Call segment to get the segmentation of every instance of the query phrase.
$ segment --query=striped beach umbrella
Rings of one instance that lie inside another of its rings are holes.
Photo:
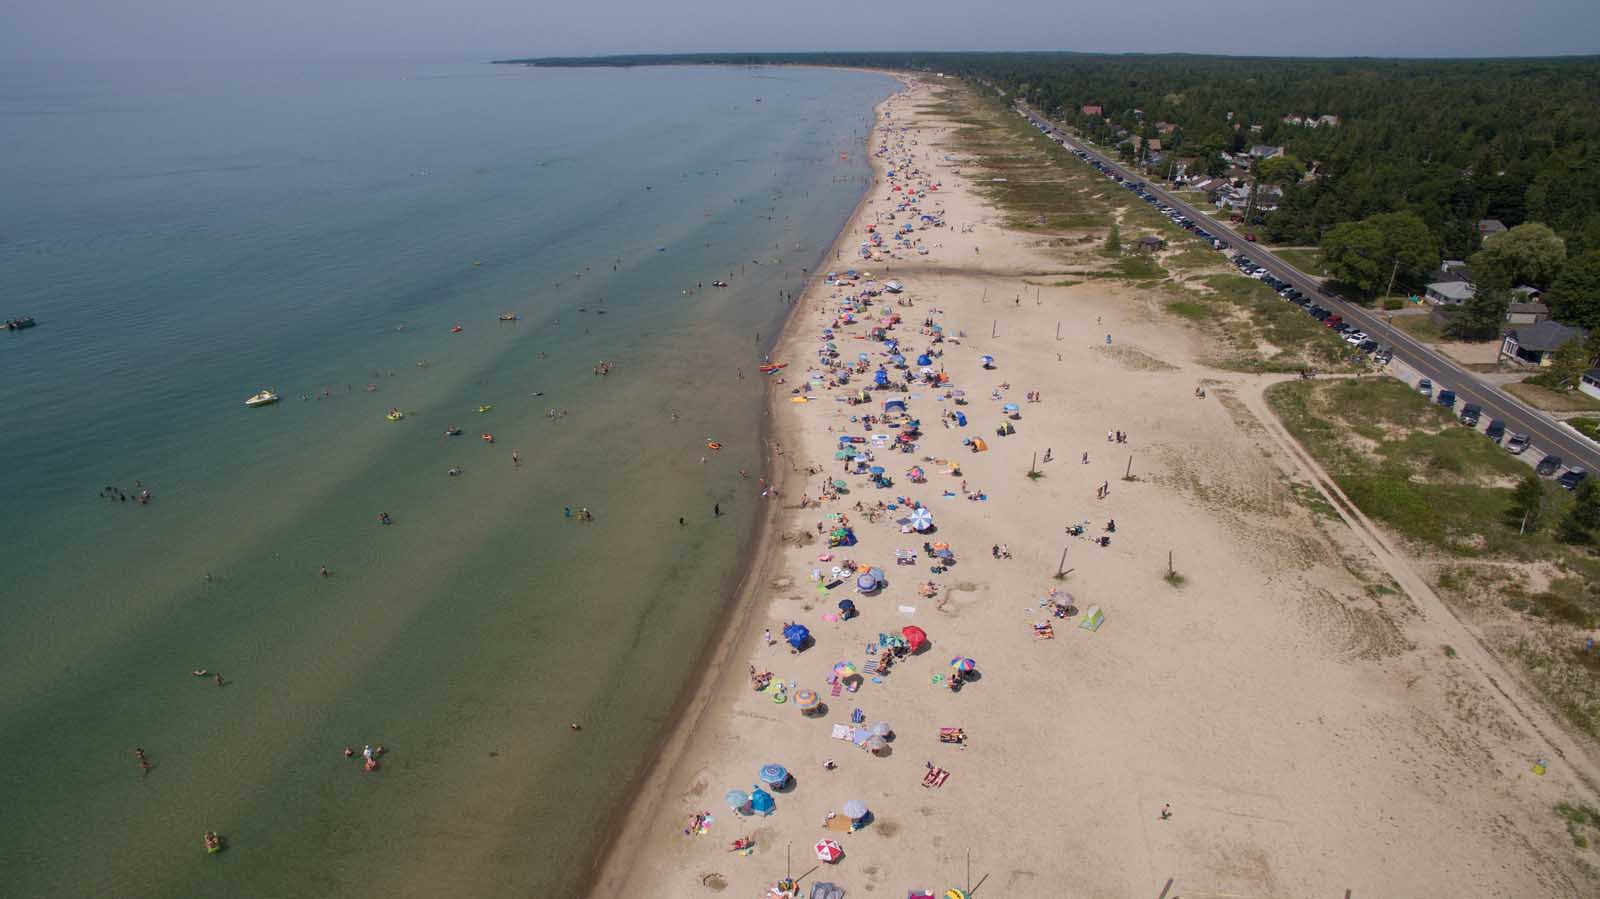
[[[836,664],[833,669],[833,673],[840,678],[846,678],[856,676],[858,672],[853,663],[846,661],[841,661]]]
[[[962,673],[967,673],[975,670],[976,665],[974,659],[959,657],[951,659],[951,668]]]
[[[750,801],[749,795],[739,790],[730,790],[725,796],[725,800],[732,809],[737,812],[744,812]]]
[[[824,862],[831,863],[837,862],[844,854],[841,846],[836,842],[830,839],[824,839],[815,844],[814,849],[819,859]]]
[[[809,689],[801,689],[796,691],[794,698],[795,703],[802,713],[808,713],[817,709],[820,705],[820,697],[817,692]]]
[[[772,786],[779,787],[786,783],[789,778],[789,773],[784,766],[776,764],[769,764],[761,767],[759,777],[762,782]]]

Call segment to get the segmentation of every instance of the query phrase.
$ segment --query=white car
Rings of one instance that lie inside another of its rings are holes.
[[[1367,339],[1368,335],[1360,331],[1351,331],[1344,336],[1345,341],[1353,345],[1358,345],[1362,342]]]

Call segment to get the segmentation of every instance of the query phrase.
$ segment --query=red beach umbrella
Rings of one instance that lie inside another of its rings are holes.
[[[907,625],[902,630],[902,635],[906,640],[911,651],[916,652],[927,643],[928,638],[924,630],[918,626],[912,625]]]

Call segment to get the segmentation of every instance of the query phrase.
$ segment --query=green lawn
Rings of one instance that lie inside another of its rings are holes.
[[[1394,315],[1391,320],[1391,324],[1415,338],[1425,342],[1440,342],[1447,339],[1441,328],[1427,315]]]
[[[1325,274],[1321,249],[1272,249],[1273,253],[1298,269],[1312,276],[1320,277]]]
[[[1546,411],[1561,412],[1577,412],[1600,411],[1600,402],[1589,396],[1573,390],[1561,391],[1552,390],[1537,384],[1520,382],[1503,385],[1506,391],[1532,406]]]

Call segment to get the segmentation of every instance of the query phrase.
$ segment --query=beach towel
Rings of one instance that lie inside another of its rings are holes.
[[[825,829],[847,833],[852,832],[852,822],[847,818],[842,815],[838,815],[827,820],[825,824]]]
[[[846,740],[851,740],[853,729],[847,725],[841,724],[834,724],[832,727],[831,737],[835,739]]]
[[[878,663],[876,659],[870,659],[862,664],[862,669],[863,673],[868,676],[873,676],[877,674],[878,670]]]
[[[842,694],[843,684],[842,680],[836,680],[831,687],[830,694],[833,697],[838,697]]]
[[[1047,622],[1036,623],[1032,626],[1037,639],[1054,639],[1055,636],[1052,623]]]

